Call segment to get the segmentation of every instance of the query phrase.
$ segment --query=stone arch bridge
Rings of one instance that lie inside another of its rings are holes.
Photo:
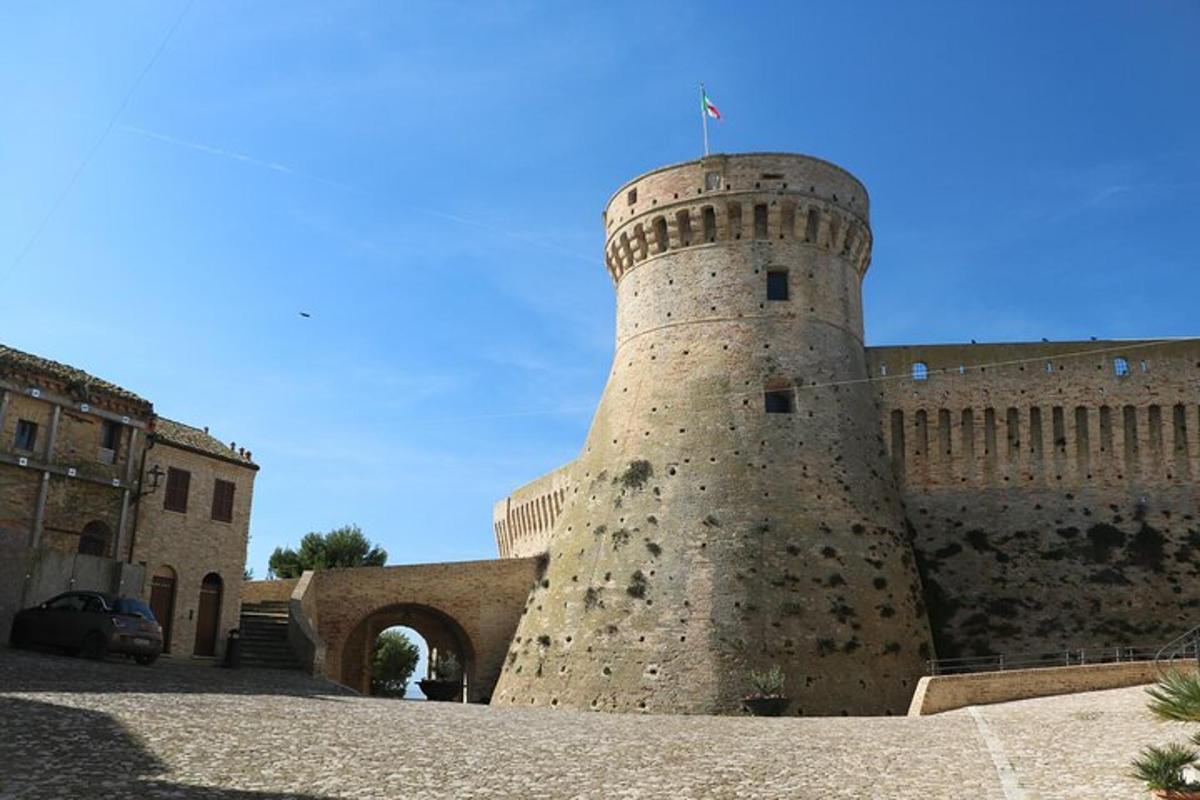
[[[399,566],[320,570],[306,573],[299,579],[247,582],[242,602],[288,601],[289,643],[305,669],[365,693],[369,690],[369,662],[372,643],[381,631],[396,624],[412,628],[424,637],[430,648],[457,653],[463,665],[467,701],[486,702],[494,689],[519,620],[543,566],[538,558],[506,559]]]

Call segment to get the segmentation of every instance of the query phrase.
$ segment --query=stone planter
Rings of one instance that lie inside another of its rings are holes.
[[[766,717],[777,717],[783,715],[789,703],[789,699],[785,697],[773,696],[771,697],[747,697],[743,699],[743,708],[752,715]]]
[[[463,688],[461,681],[449,681],[426,679],[418,682],[418,686],[429,701],[461,701]]]

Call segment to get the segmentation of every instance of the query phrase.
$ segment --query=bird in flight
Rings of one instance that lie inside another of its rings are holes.
[[[304,318],[310,318],[311,314],[307,312],[302,311],[298,313],[300,314],[300,316]]]

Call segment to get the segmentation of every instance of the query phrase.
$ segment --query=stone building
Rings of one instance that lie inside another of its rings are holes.
[[[928,659],[1161,644],[1200,621],[1198,492],[1195,478],[1200,472],[1200,341],[1168,340],[865,347],[860,289],[872,254],[867,191],[850,173],[818,159],[785,153],[709,157],[648,172],[620,188],[604,209],[605,261],[616,290],[617,326],[614,366],[578,459],[515,491],[494,507],[494,529],[501,558],[547,555],[548,564],[522,613],[494,695],[493,703],[637,711],[730,712],[749,688],[748,671],[777,664],[785,670],[793,714],[902,713]]]
[[[258,468],[247,454],[218,441],[206,431],[158,416],[144,457],[148,469],[161,471],[160,489],[142,498],[133,539],[133,561],[147,569],[143,591],[164,628],[164,646],[168,654],[214,656],[221,652],[227,632],[238,624],[254,480]]]
[[[171,655],[218,655],[226,632],[236,624],[254,475],[257,469],[247,453],[222,445],[205,432],[155,416],[152,403],[127,390],[72,367],[0,345],[0,630],[6,632],[14,610],[70,589],[96,589],[156,600],[156,610],[169,610],[161,622],[172,634]]]

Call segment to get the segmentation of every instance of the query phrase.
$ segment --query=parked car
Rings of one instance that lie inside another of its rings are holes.
[[[19,611],[14,618],[10,635],[10,644],[15,647],[38,644],[59,647],[72,654],[81,653],[90,658],[99,659],[110,653],[119,653],[131,656],[141,665],[153,664],[162,651],[163,641],[161,628],[148,605],[140,600],[91,591],[76,591],[61,594],[37,606]]]

